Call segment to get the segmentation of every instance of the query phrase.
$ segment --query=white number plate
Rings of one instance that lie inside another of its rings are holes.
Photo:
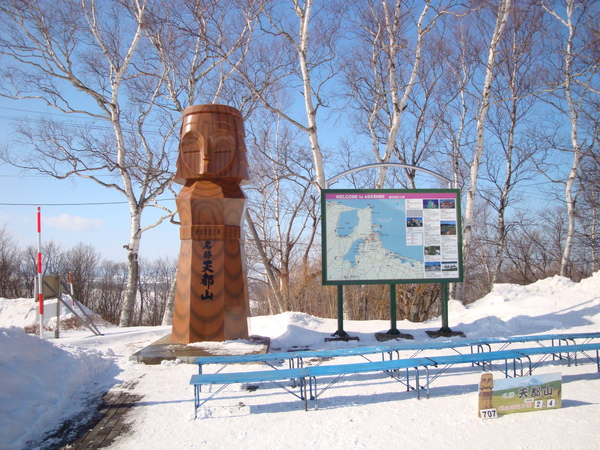
[[[488,409],[480,410],[480,415],[482,419],[491,419],[496,418],[498,417],[497,412],[498,411],[494,408],[495,409]]]

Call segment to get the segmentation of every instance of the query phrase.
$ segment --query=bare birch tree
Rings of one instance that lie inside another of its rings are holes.
[[[225,55],[244,85],[268,112],[278,117],[301,134],[295,134],[296,146],[304,137],[308,142],[311,157],[304,173],[289,171],[290,166],[267,157],[264,161],[271,161],[269,177],[258,180],[255,187],[262,197],[259,203],[248,209],[246,220],[254,240],[276,303],[272,308],[279,308],[289,303],[289,289],[284,286],[289,276],[290,255],[296,251],[297,239],[305,232],[295,233],[308,225],[304,202],[317,197],[309,195],[310,190],[327,188],[323,149],[319,135],[319,121],[317,117],[319,110],[328,106],[326,84],[335,75],[337,68],[332,64],[336,54],[337,34],[340,24],[340,15],[332,12],[336,10],[336,3],[317,4],[312,0],[274,0],[263,3],[260,8],[259,30],[255,34],[250,52],[243,61]],[[273,236],[265,218],[249,211],[266,211],[267,203],[271,213],[282,207],[281,200],[289,195],[279,192],[280,199],[275,198],[273,189],[285,188],[281,185],[260,186],[268,180],[298,187],[302,192],[296,204],[285,214],[277,216],[278,237]],[[315,236],[318,221],[313,217],[309,232],[311,243]],[[267,148],[281,152],[283,147],[271,139]],[[309,254],[310,243],[304,253]],[[281,169],[286,174],[281,179]],[[273,242],[278,242],[274,247],[269,245]],[[285,153],[293,159],[293,154]],[[295,177],[300,183],[293,182]]]
[[[593,33],[597,31],[597,27],[599,14],[597,5],[589,5],[586,1],[566,0],[563,5],[558,6],[547,2],[542,2],[543,8],[553,19],[559,30],[556,40],[562,48],[556,49],[559,56],[562,60],[560,67],[560,79],[556,81],[560,88],[558,92],[562,94],[561,100],[565,106],[551,102],[568,117],[570,128],[570,151],[572,155],[571,166],[564,184],[568,226],[564,244],[560,268],[560,276],[567,276],[570,266],[572,249],[576,225],[576,184],[579,168],[585,149],[592,142],[584,140],[581,130],[583,112],[587,105],[588,96],[597,89],[597,81],[598,64],[594,62],[593,53],[597,51],[597,41],[593,39]]]
[[[161,95],[154,100],[156,104],[164,114],[165,120],[174,124],[179,122],[183,109],[188,106],[205,103],[223,103],[235,107],[247,116],[254,108],[255,100],[237,77],[236,67],[243,63],[248,51],[262,0],[250,0],[242,6],[235,0],[157,0],[149,6],[143,25],[149,44],[144,50],[143,64],[138,67],[143,74],[137,82],[141,86],[162,80]],[[163,319],[163,324],[171,324],[176,281],[174,277]]]
[[[313,178],[312,169],[312,156],[306,147],[299,145],[297,135],[301,132],[294,129],[279,116],[265,109],[256,112],[249,128],[250,167],[252,181],[248,188],[250,199],[247,222],[260,255],[265,273],[263,278],[268,280],[274,302],[268,296],[269,312],[281,312],[298,308],[298,303],[291,285],[295,279],[301,279],[301,273],[308,267],[307,254],[312,246],[320,222],[317,218],[318,202],[316,196],[311,195]]]
[[[493,95],[497,98],[496,103],[490,114],[489,125],[496,142],[493,147],[499,150],[489,152],[485,176],[492,188],[482,190],[482,195],[488,203],[496,212],[496,234],[490,237],[493,244],[493,262],[490,268],[490,287],[496,283],[501,271],[504,249],[508,231],[507,215],[508,207],[520,200],[514,193],[518,184],[531,178],[534,168],[531,162],[534,147],[528,143],[529,130],[533,130],[534,108],[537,102],[534,93],[543,90],[543,47],[540,43],[542,36],[543,15],[541,9],[533,7],[525,2],[519,2],[512,7],[513,19],[508,25],[499,46],[504,57],[498,66],[498,74],[493,85]]]
[[[171,215],[168,210],[156,223],[142,225],[142,214],[147,206],[158,206],[156,200],[171,183],[167,142],[171,131],[168,127],[157,140],[148,129],[148,121],[152,114],[153,99],[158,95],[161,79],[147,86],[145,91],[133,94],[144,98],[143,103],[129,96],[128,87],[135,74],[134,63],[142,37],[147,0],[103,1],[90,0],[54,2],[42,0],[11,1],[0,4],[0,19],[3,23],[0,41],[0,52],[12,63],[1,66],[2,95],[14,99],[38,100],[65,114],[65,121],[43,120],[38,127],[24,123],[19,129],[20,137],[32,150],[26,154],[19,152],[5,155],[5,159],[15,165],[61,179],[74,176],[116,191],[123,195],[129,205],[130,215],[130,238],[126,245],[128,266],[127,293],[120,321],[122,327],[132,324],[139,272],[138,258],[142,233]],[[66,122],[66,116],[77,114],[93,119],[90,126]]]
[[[247,114],[252,109],[253,101],[249,92],[237,78],[236,67],[242,64],[250,48],[251,40],[263,0],[250,0],[241,5],[237,0],[158,0],[149,7],[144,21],[145,30],[152,48],[147,52],[148,76],[155,77],[164,76],[163,90],[159,105],[165,110],[174,111],[178,116],[186,106],[202,103],[223,103],[228,104]]]
[[[326,5],[315,4],[314,0],[273,0],[262,6],[260,25],[262,34],[258,36],[251,55],[246,64],[233,64],[246,85],[266,109],[280,116],[290,124],[305,134],[311,149],[315,178],[313,183],[318,189],[327,188],[322,144],[319,137],[317,116],[319,109],[327,106],[325,86],[338,70],[333,63],[336,54],[337,36],[340,25],[340,14],[334,12],[336,7],[335,1]],[[301,97],[294,98],[292,102],[302,103],[301,117],[294,112],[295,108],[282,109],[275,100],[281,96],[281,92],[289,89],[300,93]]]
[[[450,51],[445,54],[446,66],[444,79],[441,84],[445,87],[439,90],[436,94],[441,123],[438,129],[445,143],[446,150],[437,155],[437,162],[441,172],[451,179],[453,188],[462,190],[468,179],[468,170],[467,157],[464,150],[471,147],[474,140],[471,130],[474,119],[471,112],[476,106],[474,96],[470,94],[470,88],[477,72],[478,55],[477,48],[473,50],[471,28],[461,20],[456,20],[450,24],[452,32],[449,39],[454,45],[449,46]]]
[[[19,250],[13,234],[8,229],[6,225],[0,226],[0,297],[11,298],[18,298],[20,293],[18,276],[19,270],[19,265],[21,264]]]
[[[475,217],[476,198],[478,190],[479,170],[485,146],[485,127],[487,115],[490,107],[492,82],[494,78],[499,43],[506,26],[511,6],[511,0],[501,0],[497,8],[492,8],[495,16],[495,26],[490,36],[485,68],[485,73],[481,87],[478,110],[476,116],[476,140],[474,153],[470,166],[469,186],[466,195],[466,202],[463,223],[463,258],[468,264],[472,233],[472,228]],[[460,287],[455,295],[461,300],[462,294]]]
[[[358,113],[359,130],[366,128],[370,137],[374,159],[378,163],[388,163],[395,153],[400,162],[406,164],[417,163],[422,159],[424,146],[416,148],[424,124],[423,117],[427,110],[427,101],[432,87],[440,77],[434,76],[428,80],[424,77],[432,67],[422,70],[427,34],[434,30],[438,19],[452,9],[453,1],[442,1],[408,2],[400,0],[377,2],[370,0],[366,2],[358,2],[350,12],[355,18],[355,36],[361,43],[362,54],[351,53],[347,59],[345,77],[351,104]],[[408,145],[410,156],[399,150],[398,140],[404,115],[416,85],[421,85],[421,96],[418,103],[414,138]],[[374,188],[383,188],[386,180],[387,168],[381,167]],[[407,171],[410,186],[414,188],[414,172]],[[431,64],[435,58],[429,58]]]
[[[597,158],[587,156],[583,158],[579,173],[579,183],[585,187],[579,200],[577,217],[580,229],[579,233],[579,248],[583,249],[582,262],[580,272],[583,276],[590,273],[597,272],[600,268],[600,165]],[[594,147],[594,153],[598,152],[598,148]]]

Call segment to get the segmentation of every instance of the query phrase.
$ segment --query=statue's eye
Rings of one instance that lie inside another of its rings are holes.
[[[203,151],[203,146],[202,137],[194,132],[190,132],[185,134],[181,141],[181,148],[184,153],[197,153]]]
[[[211,151],[215,153],[220,153],[231,152],[235,150],[235,139],[233,135],[227,131],[223,130],[217,130],[210,138],[211,147]]]

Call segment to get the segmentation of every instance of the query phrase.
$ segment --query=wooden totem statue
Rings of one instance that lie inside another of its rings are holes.
[[[225,105],[208,104],[188,107],[184,111],[175,181],[184,185],[176,200],[181,223],[180,236],[181,242],[172,327],[171,342],[186,344],[203,341],[221,341],[248,337],[248,324],[249,308],[245,260],[241,227],[245,205],[245,197],[240,186],[248,177],[244,126],[240,111]]]
[[[480,380],[479,393],[479,401],[478,416],[481,417],[481,410],[493,409],[493,388],[494,384],[493,379],[493,375],[490,373],[483,373]]]

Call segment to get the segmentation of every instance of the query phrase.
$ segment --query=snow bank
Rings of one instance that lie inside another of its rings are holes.
[[[6,327],[15,326],[30,330],[39,330],[39,326],[38,303],[31,299],[10,299],[0,298],[0,327]],[[61,324],[60,329],[63,331],[67,329],[86,329],[86,327],[68,308],[61,304],[61,311],[60,316]],[[79,317],[84,318],[85,314],[92,320],[97,327],[114,327],[115,325],[105,321],[97,314],[92,311],[84,305],[79,303],[74,307],[72,307]],[[54,330],[56,326],[56,299],[45,302],[44,330]],[[70,297],[64,296],[65,301],[71,306]]]
[[[458,323],[457,328],[469,330],[469,337],[497,337],[537,333],[585,330],[587,326],[600,323],[600,273],[596,274],[578,284],[564,277],[554,276],[526,286],[507,284],[497,284],[489,294],[467,307],[462,307],[453,302],[450,308],[450,319]]]
[[[127,361],[131,354],[169,333],[170,327],[101,328],[104,336],[94,336],[86,330],[67,330],[59,340],[28,335],[21,329],[35,319],[35,305],[31,299],[0,300],[0,449],[36,448],[43,437],[46,448],[52,444],[46,438],[66,420],[83,411],[92,411],[89,402],[115,384],[131,386],[144,400],[127,415],[133,422],[131,430],[112,446],[117,449],[208,448],[284,449],[290,446],[317,448],[371,448],[393,444],[403,448],[597,448],[597,417],[600,412],[600,387],[597,373],[591,364],[568,368],[560,362],[537,369],[538,373],[564,371],[563,409],[517,414],[492,421],[481,421],[476,415],[477,388],[480,375],[479,370],[448,372],[434,382],[431,399],[419,401],[395,382],[384,377],[338,383],[319,403],[319,410],[306,412],[286,392],[260,388],[253,394],[231,385],[221,398],[208,403],[201,413],[205,420],[193,420],[192,392],[188,379],[198,369],[188,364],[168,364],[148,366]],[[452,300],[449,306],[450,328],[465,332],[468,338],[479,338],[548,333],[600,331],[600,272],[577,284],[563,277],[553,277],[525,286],[499,284],[485,297],[466,307]],[[271,338],[271,350],[297,348],[315,349],[375,344],[374,333],[389,330],[389,321],[344,321],[344,330],[361,341],[327,343],[323,340],[337,330],[337,320],[318,318],[299,312],[289,312],[273,316],[253,317],[250,321],[252,333]],[[398,330],[414,335],[416,341],[430,341],[424,331],[440,329],[441,318],[422,323],[398,322]],[[236,341],[224,344],[228,351],[246,351],[249,343]],[[253,369],[248,366],[230,370]]]
[[[20,327],[0,328],[0,424],[0,449],[18,449],[30,447],[32,442],[40,438],[50,430],[56,429],[64,418],[72,416],[89,408],[89,402],[113,384],[111,380],[118,372],[114,362],[99,351],[92,349],[72,347],[52,343],[27,334]]]
[[[16,326],[22,328],[35,325],[36,323],[36,308],[37,304],[31,298],[27,299],[22,298],[16,299],[10,299],[0,298],[0,327],[7,327]]]

